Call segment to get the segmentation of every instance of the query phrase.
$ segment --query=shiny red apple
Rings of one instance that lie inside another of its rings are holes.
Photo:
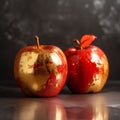
[[[65,51],[66,59],[67,57],[68,67],[68,75],[67,82],[66,82],[68,87],[72,92],[77,93],[100,92],[106,83],[108,78],[109,70],[109,65],[107,57],[105,54],[99,47],[91,45],[90,44],[95,40],[96,36],[92,35],[85,35],[81,38],[80,42],[79,40],[75,40],[75,43],[76,41],[78,45],[74,47],[69,48]]]
[[[14,64],[14,77],[22,91],[26,94],[24,95],[33,96],[48,97],[55,96],[61,91],[66,81],[67,73],[67,63],[66,58],[62,50],[56,46],[50,45],[39,45],[39,40],[37,36],[36,35],[37,45],[27,46],[24,47],[20,49],[16,56]]]

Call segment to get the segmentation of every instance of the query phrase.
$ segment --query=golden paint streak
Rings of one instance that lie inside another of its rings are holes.
[[[106,56],[105,56],[100,60],[105,62],[103,63],[105,64],[101,64],[97,65],[98,69],[99,69],[99,73],[95,74],[93,78],[93,82],[90,84],[89,82],[89,87],[87,91],[88,92],[97,92],[101,91],[105,84],[107,80],[108,76],[109,68],[108,61]]]

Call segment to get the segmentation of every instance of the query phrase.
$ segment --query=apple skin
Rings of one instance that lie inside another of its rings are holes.
[[[62,50],[56,46],[50,45],[43,45],[37,46],[39,45],[35,45],[31,46],[26,46],[20,49],[16,56],[14,64],[14,74],[15,80],[16,80],[18,85],[21,89],[25,95],[30,96],[47,97],[56,96],[62,89],[66,81],[67,74],[67,70],[68,71],[66,58]]]
[[[104,86],[106,84],[109,72],[109,65],[108,60],[105,54],[100,48],[96,46],[91,45],[86,48],[82,49],[78,49],[78,47],[73,47],[69,48],[65,51],[66,59],[67,57],[68,67],[68,76],[67,81],[66,83],[69,89],[74,93],[85,93],[94,92],[92,93],[100,92]]]

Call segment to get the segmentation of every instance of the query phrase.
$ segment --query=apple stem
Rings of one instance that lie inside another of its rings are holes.
[[[74,42],[76,42],[80,49],[83,49],[79,40],[78,39],[74,39]]]
[[[35,39],[37,43],[37,47],[39,48],[40,47],[39,38],[36,34]]]

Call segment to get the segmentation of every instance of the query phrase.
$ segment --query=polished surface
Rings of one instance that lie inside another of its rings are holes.
[[[61,93],[58,96],[49,98],[29,98],[24,96],[18,88],[9,88],[6,86],[1,86],[0,84],[0,120],[119,120],[120,118],[120,91],[120,85],[118,82],[116,83],[107,84],[101,93],[93,94],[73,94],[65,87]]]

